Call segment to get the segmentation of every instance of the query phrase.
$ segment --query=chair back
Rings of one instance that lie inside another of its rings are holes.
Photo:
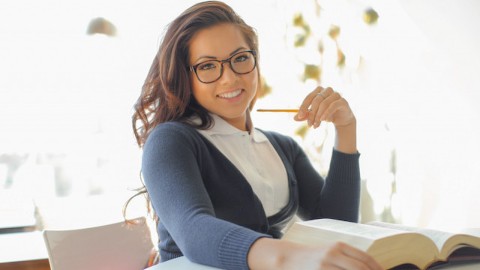
[[[94,227],[69,230],[44,230],[43,234],[48,253],[51,270],[140,270],[146,268],[151,254],[154,249],[149,228],[145,217],[140,217],[127,222],[126,221]]]

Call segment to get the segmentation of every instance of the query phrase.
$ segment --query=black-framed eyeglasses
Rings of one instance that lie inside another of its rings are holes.
[[[199,81],[203,83],[212,83],[216,81],[221,78],[224,70],[223,63],[229,63],[231,70],[237,74],[247,74],[251,72],[255,69],[256,65],[256,52],[252,50],[246,50],[234,54],[227,59],[221,60],[210,60],[202,62],[193,66],[189,67],[191,71],[195,73]]]

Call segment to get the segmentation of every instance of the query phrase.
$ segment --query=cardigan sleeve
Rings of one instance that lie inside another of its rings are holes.
[[[310,160],[300,146],[291,138],[278,134],[274,134],[283,151],[292,164],[295,177],[297,182],[299,203],[299,216],[304,219],[330,218],[358,222],[360,194],[360,181],[359,158],[360,154],[346,154],[333,149],[329,172],[325,180],[312,165]]]
[[[211,201],[202,180],[201,171],[198,160],[200,156],[201,147],[192,135],[192,131],[178,124],[167,123],[157,126],[149,136],[144,146],[142,162],[142,172],[145,184],[154,209],[160,221],[171,237],[181,251],[190,261],[227,269],[248,269],[247,260],[247,255],[251,246],[258,238],[267,236],[241,226],[216,218]]]
[[[344,220],[354,222],[358,221],[360,194],[360,177],[358,161],[359,159],[359,154],[346,154],[333,150],[329,171],[325,180],[321,177],[304,155],[303,150],[299,155],[299,159],[296,160],[295,165],[299,189],[300,207],[305,210],[309,219],[328,218]]]
[[[354,222],[358,222],[359,214],[361,184],[361,180],[359,164],[360,153],[350,154],[343,153],[333,149],[328,175],[326,179],[326,183],[322,191],[322,207],[321,212],[325,215],[335,218]]]

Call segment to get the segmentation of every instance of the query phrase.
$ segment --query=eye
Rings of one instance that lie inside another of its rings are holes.
[[[241,53],[234,58],[234,62],[243,62],[247,61],[250,57],[251,56],[247,53]]]
[[[216,63],[214,62],[204,62],[206,63],[202,63],[197,66],[197,70],[204,71],[212,70],[216,68]]]

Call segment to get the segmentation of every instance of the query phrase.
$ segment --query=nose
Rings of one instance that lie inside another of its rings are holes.
[[[228,82],[229,81],[238,79],[237,78],[237,74],[233,71],[229,62],[224,62],[222,63],[223,67],[223,72],[220,79],[222,81],[224,80]]]

